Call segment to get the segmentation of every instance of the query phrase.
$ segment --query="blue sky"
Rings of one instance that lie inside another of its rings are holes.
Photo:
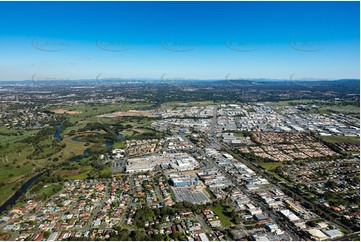
[[[138,78],[195,79],[252,78],[292,79],[322,79],[359,78],[360,55],[359,42],[359,2],[117,2],[0,2],[0,80],[59,79],[95,79],[96,77],[134,79]]]

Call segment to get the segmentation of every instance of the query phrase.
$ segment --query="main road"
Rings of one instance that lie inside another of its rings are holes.
[[[218,106],[216,106],[218,105],[214,106],[213,116],[211,121],[210,134],[213,138],[214,136],[215,131],[216,127],[217,121],[217,116]]]

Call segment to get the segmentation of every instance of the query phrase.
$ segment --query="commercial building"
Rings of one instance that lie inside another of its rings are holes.
[[[152,171],[154,168],[156,164],[151,159],[147,158],[132,158],[134,159],[129,159],[126,166],[126,169],[125,169],[127,173],[142,172]]]
[[[186,176],[182,177],[173,178],[170,180],[170,184],[175,187],[181,187],[190,186],[194,185],[197,186],[199,182],[197,177],[191,177]]]
[[[203,241],[209,241],[209,240],[205,233],[200,233],[199,236],[200,240]]]

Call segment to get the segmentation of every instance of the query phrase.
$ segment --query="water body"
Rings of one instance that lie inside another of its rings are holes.
[[[106,141],[102,143],[107,147],[110,147],[115,143],[111,141]]]
[[[83,140],[79,139],[80,137],[81,136],[77,136],[70,139],[73,141],[80,142],[89,142],[87,140]]]
[[[27,189],[29,188],[31,184],[40,178],[44,173],[44,172],[33,177],[27,181],[21,186],[19,190],[16,191],[14,195],[7,200],[0,208],[0,213],[4,212],[8,206],[10,206],[16,204],[16,200],[26,193]]]
[[[78,136],[71,138],[72,141],[79,142],[89,142],[86,140],[78,139],[81,137],[79,136]],[[115,143],[111,141],[104,141],[103,144],[107,146],[105,147],[109,147],[113,145]]]
[[[59,124],[54,136],[54,137],[60,141],[62,140],[61,135],[60,137],[60,133],[62,129],[62,124]]]
[[[125,138],[124,134],[118,134],[117,136],[117,140],[121,140],[125,139]]]
[[[89,149],[85,149],[87,150],[84,150],[83,155],[76,156],[70,159],[69,162],[76,162],[82,160],[82,159],[90,156],[91,154],[91,153]]]
[[[82,160],[82,159],[90,156],[91,154],[90,150],[89,149],[85,149],[87,150],[84,150],[83,155],[81,155],[74,157],[69,160],[71,162],[76,162]],[[70,139],[73,141],[78,142],[89,142],[86,140],[82,140],[80,136],[77,136]],[[115,144],[114,143],[113,141],[104,141],[103,143],[106,147],[110,147]],[[125,138],[124,134],[118,134],[117,136],[117,140],[121,140],[125,139]],[[99,134],[98,132],[97,134]]]

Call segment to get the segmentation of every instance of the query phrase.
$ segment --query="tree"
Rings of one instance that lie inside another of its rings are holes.
[[[337,186],[336,182],[332,181],[334,180],[330,180],[326,182],[325,186],[331,188],[331,189],[336,187]]]
[[[313,220],[308,221],[306,223],[307,225],[312,227],[316,227],[317,223]]]
[[[183,234],[178,232],[174,232],[176,233],[173,233],[169,236],[176,241],[180,241],[185,240],[185,238]]]
[[[51,232],[47,231],[45,231],[44,234],[44,238],[48,238],[50,236]]]
[[[118,232],[118,237],[117,239],[121,241],[124,241],[131,240],[130,236],[131,232],[129,230],[125,229],[120,229],[119,227]]]
[[[152,236],[151,240],[156,241],[168,241],[169,239],[168,235],[166,234],[161,235],[163,234],[156,234]]]
[[[134,230],[136,231],[132,231],[130,234],[130,238],[131,236],[132,240],[139,241],[146,240],[146,235],[144,231],[138,230]]]
[[[155,215],[155,210],[150,208],[151,207],[146,206],[141,209],[138,209],[134,217],[134,222],[139,228],[143,228],[146,221],[150,221],[154,220],[156,213]]]

